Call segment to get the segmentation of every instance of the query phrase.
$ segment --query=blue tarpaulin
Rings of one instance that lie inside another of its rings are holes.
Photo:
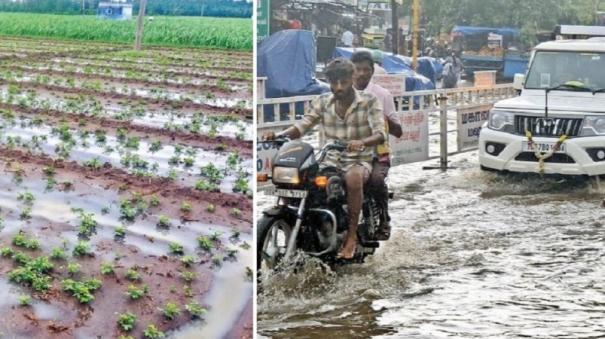
[[[267,77],[266,88],[266,94],[268,98],[296,96],[318,94],[329,91],[329,87],[315,79],[316,61],[316,51],[315,40],[312,32],[303,30],[282,30],[263,40],[258,46],[257,59],[257,73],[259,77]]]
[[[266,38],[258,45],[257,54],[257,73],[259,77],[267,77],[266,86],[266,97],[271,98],[287,97],[320,94],[330,91],[329,86],[315,79],[316,61],[316,49],[315,40],[312,32],[303,30],[282,30]],[[273,105],[264,105],[264,118],[266,122],[274,121],[275,114]],[[289,105],[280,105],[280,115],[285,118],[289,113]],[[295,113],[298,117],[303,114],[304,108],[302,102],[295,105]]]
[[[411,69],[412,59],[408,57],[383,52],[382,66],[388,74],[406,74],[406,91],[430,90],[435,88],[436,79],[440,77],[443,67],[436,59],[428,57],[422,57],[418,59],[418,74]],[[372,50],[365,48],[345,48],[337,47],[334,52],[334,57],[342,57],[350,59],[355,51],[365,50],[370,51]]]
[[[517,37],[520,35],[520,31],[518,29],[510,28],[498,28],[482,27],[460,26],[456,26],[452,29],[452,33],[458,33],[464,35],[486,34],[491,33],[499,34],[499,35],[511,37]]]

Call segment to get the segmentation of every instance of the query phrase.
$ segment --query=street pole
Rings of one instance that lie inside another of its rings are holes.
[[[420,0],[413,0],[413,29],[412,36],[413,42],[412,40],[413,45],[412,58],[412,67],[415,71],[417,69],[418,59],[417,61],[418,55],[418,40],[419,30],[420,8]]]
[[[392,53],[395,54],[399,54],[398,52],[398,48],[399,42],[398,44],[399,30],[397,14],[397,5],[396,0],[391,0],[392,23]]]
[[[135,36],[135,50],[138,50],[137,51],[141,49],[141,44],[143,36],[144,20],[145,13],[147,0],[141,0],[140,5],[139,12],[137,20],[137,24]]]

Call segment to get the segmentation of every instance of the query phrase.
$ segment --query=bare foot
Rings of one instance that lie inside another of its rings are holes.
[[[353,259],[357,245],[357,240],[355,235],[351,237],[347,236],[346,240],[342,248],[339,253],[338,252],[337,258],[342,259]]]

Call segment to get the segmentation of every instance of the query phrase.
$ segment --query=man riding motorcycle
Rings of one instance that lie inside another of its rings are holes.
[[[373,94],[358,91],[353,88],[354,63],[340,57],[328,64],[325,74],[330,83],[331,93],[324,94],[312,101],[310,107],[301,120],[277,135],[293,139],[298,139],[321,122],[327,142],[335,140],[347,143],[347,150],[343,153],[330,151],[322,165],[340,168],[344,174],[347,192],[348,220],[348,230],[346,239],[337,257],[343,259],[354,259],[357,243],[357,230],[363,199],[363,188],[369,177],[372,170],[373,147],[383,143],[387,138],[381,104]],[[271,131],[264,134],[264,140],[272,140],[277,137]]]
[[[354,88],[360,91],[364,91],[375,95],[381,103],[388,133],[396,137],[401,137],[402,133],[401,125],[397,121],[395,106],[393,97],[390,92],[372,81],[374,70],[374,59],[372,54],[367,51],[359,51],[354,53],[351,59],[355,66],[354,81]],[[390,166],[390,154],[391,152],[387,137],[384,143],[376,147],[376,152],[369,181],[369,187],[382,212],[381,219],[380,228],[377,235],[377,240],[388,240],[390,237],[390,218],[388,214],[388,189],[385,182]]]

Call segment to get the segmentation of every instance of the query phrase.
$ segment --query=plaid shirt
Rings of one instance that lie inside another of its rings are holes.
[[[355,140],[361,140],[380,133],[386,140],[385,123],[380,102],[373,94],[355,91],[355,98],[342,120],[336,113],[333,93],[326,93],[313,100],[303,118],[294,125],[302,135],[317,124],[322,124],[327,142],[337,140],[345,143]],[[333,151],[329,152],[324,161],[324,165],[334,166],[346,171],[352,166],[357,164],[362,165],[371,171],[372,165],[373,147],[366,147],[364,151],[342,152]]]

